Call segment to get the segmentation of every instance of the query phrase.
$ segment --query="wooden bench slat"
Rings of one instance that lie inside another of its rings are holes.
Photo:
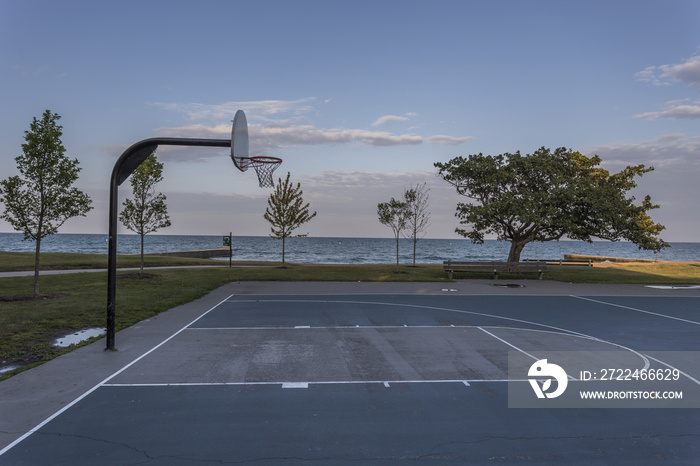
[[[443,262],[444,270],[448,272],[449,279],[452,279],[453,272],[457,271],[464,272],[474,272],[488,270],[493,271],[494,279],[498,278],[499,273],[504,272],[518,273],[525,272],[538,272],[538,279],[542,279],[543,273],[547,270],[546,263],[542,262],[531,262],[527,263],[517,262],[462,262],[449,260]]]

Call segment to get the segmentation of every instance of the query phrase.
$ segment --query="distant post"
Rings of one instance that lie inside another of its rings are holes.
[[[230,232],[228,237],[224,236],[223,239],[223,245],[224,247],[228,246],[229,248],[229,267],[232,267],[232,232]]]

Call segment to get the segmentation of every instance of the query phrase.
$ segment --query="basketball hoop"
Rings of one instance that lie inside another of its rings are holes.
[[[254,168],[258,177],[260,187],[266,187],[270,188],[274,186],[272,175],[282,162],[282,159],[276,157],[264,156],[249,157],[247,165]]]

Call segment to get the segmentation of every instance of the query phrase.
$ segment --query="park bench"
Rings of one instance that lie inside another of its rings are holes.
[[[448,274],[449,279],[452,279],[454,272],[493,272],[493,279],[498,279],[498,275],[502,273],[525,273],[530,272],[538,274],[538,279],[543,279],[543,274],[547,269],[546,263],[541,262],[460,262],[449,260],[443,262],[443,268]]]

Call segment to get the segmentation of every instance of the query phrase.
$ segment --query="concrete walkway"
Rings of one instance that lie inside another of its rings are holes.
[[[78,273],[106,273],[108,269],[78,269],[56,270],[40,270],[40,276],[45,275],[67,274]],[[204,265],[182,266],[145,267],[144,270],[174,269],[185,268],[213,268],[228,267],[228,264],[223,265]],[[0,272],[0,278],[11,277],[33,276],[35,271],[31,271]],[[116,270],[119,272],[138,271],[140,267],[135,267],[131,268],[120,268]],[[261,267],[259,266],[254,266],[234,265],[233,267],[239,268],[248,267]]]

